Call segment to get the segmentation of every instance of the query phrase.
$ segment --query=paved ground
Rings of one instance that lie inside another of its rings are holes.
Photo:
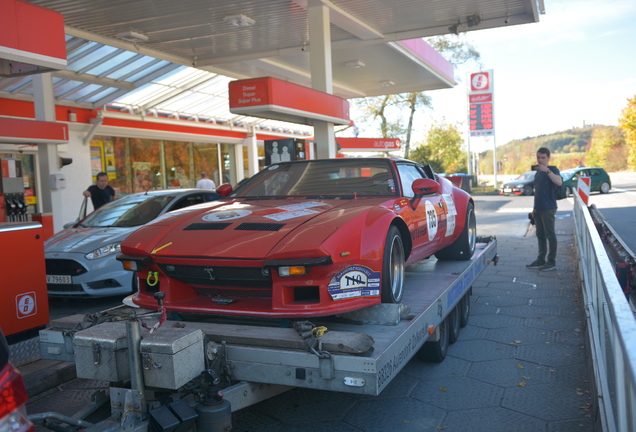
[[[463,329],[457,342],[450,346],[446,360],[438,364],[424,363],[416,359],[411,360],[391,384],[377,397],[358,396],[332,392],[296,389],[235,413],[232,432],[351,432],[426,431],[543,432],[594,431],[594,412],[588,378],[591,374],[586,365],[585,328],[573,235],[574,228],[571,212],[561,212],[563,217],[557,219],[559,251],[556,271],[544,273],[524,267],[536,257],[536,239],[533,234],[498,238],[499,265],[489,266],[474,285],[469,324]],[[83,380],[74,380],[34,397],[28,407],[29,413],[56,410],[70,400],[78,403],[94,391],[94,384]],[[36,382],[43,372],[24,370],[30,383]],[[62,376],[69,371],[62,365],[56,365],[56,376]]]

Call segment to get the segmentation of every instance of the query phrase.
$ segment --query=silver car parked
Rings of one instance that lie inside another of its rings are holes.
[[[136,289],[135,284],[136,278],[122,268],[122,264],[114,258],[120,250],[120,243],[131,233],[143,225],[168,212],[219,199],[218,195],[213,191],[200,189],[172,189],[151,191],[128,195],[107,204],[82,219],[72,224],[49,239],[44,243],[48,292],[52,296],[109,296],[129,294]]]

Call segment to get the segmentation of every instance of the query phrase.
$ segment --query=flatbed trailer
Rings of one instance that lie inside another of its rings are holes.
[[[224,399],[230,402],[231,411],[236,411],[295,387],[299,387],[375,396],[379,395],[414,355],[434,361],[443,361],[449,343],[455,342],[460,329],[467,323],[472,285],[488,265],[497,263],[497,243],[495,237],[479,238],[475,254],[468,261],[439,261],[433,258],[422,261],[406,268],[403,300],[401,304],[382,304],[339,316],[319,318],[294,323],[295,329],[289,327],[289,322],[258,320],[249,321],[218,318],[204,321],[165,321],[155,334],[170,333],[167,329],[178,328],[182,333],[195,332],[204,334],[203,349],[205,358],[199,362],[177,358],[171,368],[179,368],[181,364],[188,363],[193,375],[209,369],[216,377],[215,386],[223,387]],[[105,380],[98,363],[116,375],[110,381],[122,383],[129,379],[132,390],[111,388],[110,402],[112,414],[110,421],[84,429],[106,431],[130,428],[130,418],[122,407],[131,405],[129,391],[134,394],[131,400],[145,402],[141,394],[156,384],[148,384],[148,374],[155,369],[168,369],[157,353],[152,354],[142,345],[138,356],[133,351],[108,361],[104,341],[97,330],[106,323],[75,332],[87,324],[75,322],[72,317],[52,322],[52,327],[41,332],[41,350],[44,358],[54,359],[61,353],[68,353],[70,328],[74,328],[75,360],[79,377]],[[118,331],[123,332],[123,339],[131,341],[130,327],[118,317],[120,330],[107,329],[108,338]],[[183,387],[177,382],[164,386],[163,392],[183,393]],[[142,408],[142,415],[137,417],[135,431],[148,426]],[[93,321],[107,319],[112,310],[92,316]],[[129,358],[125,365],[112,365],[116,358]],[[89,342],[83,352],[78,341],[82,338]],[[130,373],[112,372],[113,367],[129,369]],[[135,356],[142,359],[135,372]],[[152,327],[153,321],[147,319],[147,325]],[[137,345],[127,342],[128,347]]]

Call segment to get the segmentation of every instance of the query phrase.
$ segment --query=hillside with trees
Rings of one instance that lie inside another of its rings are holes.
[[[575,128],[550,134],[514,140],[506,144],[497,147],[497,159],[500,164],[499,174],[519,174],[529,171],[531,165],[536,164],[536,151],[541,147],[547,147],[551,152],[551,164],[558,166],[561,170],[575,167],[581,164],[588,166],[600,166],[611,172],[628,169],[627,159],[628,151],[622,129],[618,127],[597,125],[583,128]],[[493,150],[479,153],[479,173],[484,175],[493,174]]]

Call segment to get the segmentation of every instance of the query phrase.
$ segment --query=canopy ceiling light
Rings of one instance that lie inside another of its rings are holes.
[[[148,41],[149,38],[143,34],[138,32],[130,31],[124,31],[126,32],[121,32],[114,35],[118,38],[131,42],[135,43],[138,42],[143,42]]]
[[[366,65],[362,60],[356,59],[354,60],[352,60],[345,62],[345,66],[355,68],[360,68],[365,66]]]
[[[451,33],[457,35],[459,34],[458,30],[459,28],[459,24],[455,24],[450,26],[449,25],[448,29]]]
[[[385,81],[381,81],[380,84],[383,87],[387,87],[395,85],[395,82],[391,80],[383,80]]]
[[[481,16],[478,14],[474,14],[466,17],[466,25],[469,27],[473,27],[479,25],[481,21]]]
[[[247,16],[242,14],[236,15],[229,15],[224,17],[223,20],[228,23],[238,27],[245,27],[250,26],[255,24],[255,20]]]

